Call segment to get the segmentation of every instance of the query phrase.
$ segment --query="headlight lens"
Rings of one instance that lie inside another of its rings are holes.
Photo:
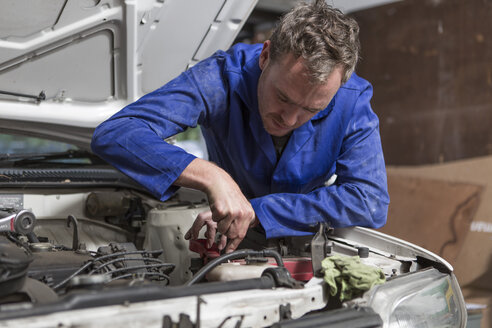
[[[363,296],[366,304],[374,309],[381,317],[384,323],[384,327],[396,328],[419,327],[462,327],[466,321],[466,310],[461,291],[454,275],[442,273],[433,268],[393,279],[382,285],[376,286]]]

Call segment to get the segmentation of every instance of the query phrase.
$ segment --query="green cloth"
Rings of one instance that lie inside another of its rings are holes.
[[[335,255],[326,258],[321,262],[324,273],[324,280],[329,285],[331,296],[335,296],[340,289],[340,300],[342,301],[351,299],[360,296],[366,291],[370,289],[375,285],[385,283],[385,276],[381,269],[361,263],[359,256],[352,256]]]

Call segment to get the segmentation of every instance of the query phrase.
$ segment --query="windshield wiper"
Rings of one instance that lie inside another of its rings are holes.
[[[97,156],[88,151],[84,150],[78,150],[70,149],[64,152],[42,153],[20,154],[6,154],[0,157],[0,161],[9,161],[18,163],[23,162],[36,162],[53,160],[60,159],[77,159],[84,158],[93,159],[97,159],[98,162],[101,161]]]

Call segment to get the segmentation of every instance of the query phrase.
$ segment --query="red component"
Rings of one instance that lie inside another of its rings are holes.
[[[312,266],[312,262],[310,257],[284,257],[282,258],[285,267],[290,273],[293,278],[300,281],[309,281],[313,276]],[[274,258],[268,258],[268,263],[272,265],[277,265],[277,264]],[[244,263],[246,260],[235,260],[232,262],[237,262]]]
[[[284,265],[294,279],[301,281],[308,281],[313,277],[312,266],[311,258],[307,257],[284,257],[283,259]],[[199,254],[202,259],[203,259],[205,264],[209,261],[216,258],[220,256],[220,252],[216,244],[214,243],[211,248],[207,248],[207,239],[198,239],[196,240],[190,240],[189,247],[190,250]],[[276,265],[276,261],[272,258],[268,258],[268,263]],[[245,263],[244,258],[239,260],[234,260],[233,262]]]
[[[11,217],[13,218],[10,220],[10,231],[15,231],[15,225],[14,227],[15,217]]]
[[[190,240],[189,245],[189,250],[190,250],[199,254],[202,259],[203,259],[205,264],[210,260],[211,260],[220,256],[220,252],[218,249],[217,245],[214,243],[211,248],[207,248],[207,240],[205,239],[199,239],[195,240]]]
[[[283,258],[284,264],[287,269],[291,274],[294,279],[301,281],[306,281],[310,280],[313,276],[312,265],[311,258],[305,257],[306,258],[297,257],[295,258]]]

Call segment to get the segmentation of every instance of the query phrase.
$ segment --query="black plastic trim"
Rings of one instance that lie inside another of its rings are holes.
[[[52,168],[48,169],[16,168],[0,168],[0,187],[7,187],[11,188],[22,187],[42,188],[51,187],[64,188],[103,186],[116,186],[130,188],[149,193],[142,186],[122,173],[112,168],[87,168],[80,167],[76,168]]]
[[[346,327],[355,328],[375,328],[382,327],[383,323],[381,317],[370,308],[364,307],[358,307],[354,308],[346,308],[318,313],[307,315],[298,319],[282,321],[273,325],[272,327],[279,328],[348,328]]]

